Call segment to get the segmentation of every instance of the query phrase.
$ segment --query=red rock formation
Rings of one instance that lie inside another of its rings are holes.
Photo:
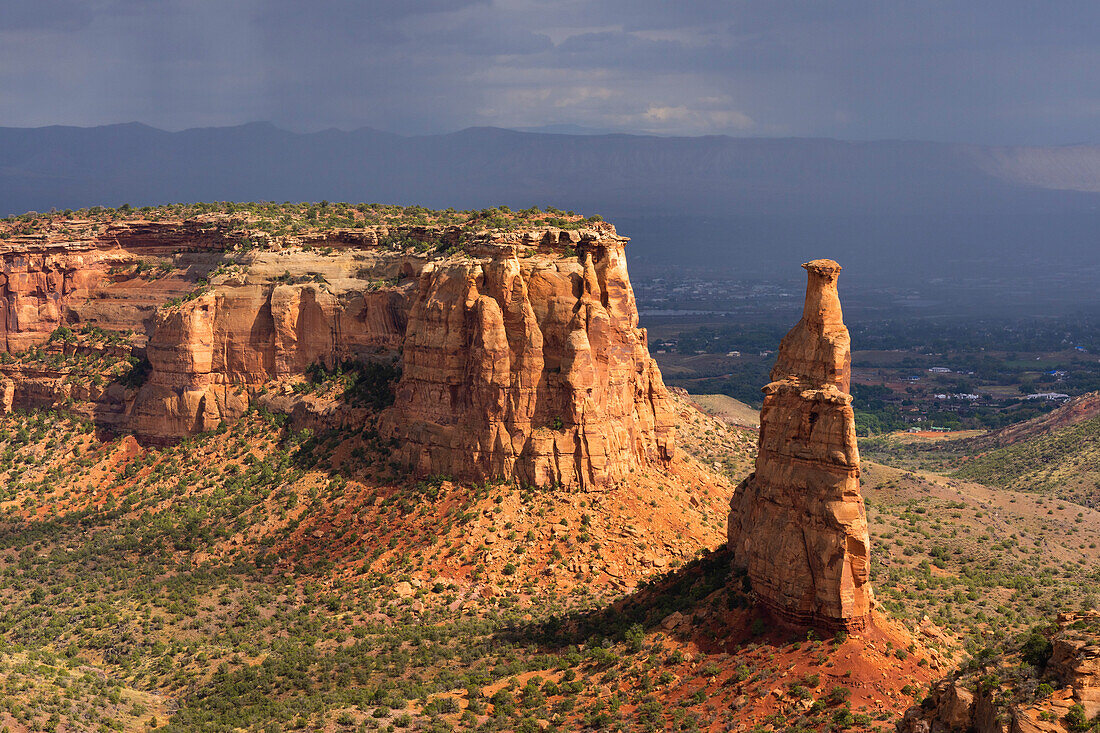
[[[1026,674],[989,684],[990,680],[998,680],[985,666],[965,666],[933,685],[927,698],[921,705],[910,708],[896,726],[899,733],[938,733],[942,731],[974,731],[978,733],[1065,733],[1071,729],[1065,717],[1075,705],[1080,705],[1085,719],[1094,720],[1100,713],[1100,613],[1089,611],[1076,614],[1059,614],[1057,625],[1045,632],[1051,643],[1049,660],[1030,677]],[[1051,694],[1036,697],[1034,691],[1041,679],[1054,688]],[[1035,660],[1016,658],[1020,671],[1027,672]],[[1021,649],[1005,649],[1006,654],[1020,655]],[[1010,666],[1003,657],[999,662],[1005,669]]]
[[[0,352],[16,353],[43,343],[58,326],[91,323],[119,331],[134,330],[137,344],[143,346],[147,328],[158,307],[169,299],[185,294],[194,286],[183,274],[193,267],[205,272],[213,268],[225,239],[217,231],[186,223],[162,224],[142,222],[111,224],[102,233],[81,240],[45,235],[14,237],[0,243]],[[147,258],[175,260],[176,273],[151,279],[134,273],[132,268]]]
[[[337,282],[290,284],[229,279],[186,303],[160,310],[146,351],[153,371],[133,406],[131,428],[144,437],[165,440],[213,429],[222,421],[235,420],[249,407],[253,389],[271,381],[300,376],[310,364],[321,362],[330,366],[344,359],[396,352],[402,341],[409,286],[368,291],[369,279],[348,287]],[[297,262],[288,257],[285,265],[303,267],[307,258],[299,257]],[[337,258],[328,265],[344,264]]]
[[[782,340],[771,383],[765,386],[756,471],[737,488],[731,503],[728,538],[735,566],[746,570],[759,601],[781,619],[800,624],[859,629],[865,624],[874,601],[869,580],[867,523],[859,485],[859,460],[850,395],[850,337],[843,322],[836,284],[840,266],[831,260],[816,260],[804,265],[809,275],[803,318]]]
[[[439,263],[425,268],[410,313],[404,349],[404,370],[394,407],[385,415],[384,428],[402,441],[398,457],[421,472],[479,479],[506,475],[531,485],[597,486],[619,481],[643,465],[668,463],[674,450],[673,415],[658,368],[649,355],[626,271],[622,237],[562,232],[563,244],[577,246],[579,256],[520,256],[531,251],[515,243],[504,243],[478,262]],[[558,245],[557,235],[548,233],[539,244]]]
[[[474,235],[457,227],[378,227],[322,233],[310,241],[292,239],[258,249],[233,251],[224,224],[129,222],[92,230],[82,239],[67,239],[56,232],[1,241],[0,346],[14,353],[45,342],[57,326],[90,323],[116,331],[131,331],[135,358],[146,355],[152,371],[140,390],[82,384],[64,369],[43,371],[35,360],[0,364],[0,408],[82,403],[78,410],[150,440],[167,441],[210,429],[240,416],[261,393],[279,391],[317,361],[330,366],[345,359],[401,361],[403,371],[393,407],[380,416],[380,428],[399,443],[395,458],[420,473],[475,479],[508,478],[534,485],[597,486],[617,482],[644,465],[668,463],[674,450],[673,415],[657,366],[649,356],[625,267],[624,240],[605,222],[580,230],[489,231]],[[352,411],[330,417],[345,426]]]
[[[1062,614],[1058,619],[1060,631],[1053,640],[1051,657],[1047,669],[1058,679],[1072,688],[1074,702],[1082,705],[1086,717],[1091,721],[1100,715],[1100,613],[1094,611],[1077,614]]]
[[[617,481],[644,465],[668,463],[674,450],[673,415],[656,363],[650,359],[625,267],[623,239],[607,226],[602,230],[563,232],[551,230],[490,236],[468,256],[439,257],[394,255],[355,248],[321,258],[298,253],[263,253],[242,275],[216,280],[210,292],[158,314],[147,352],[154,371],[133,407],[132,429],[147,437],[165,439],[213,428],[221,421],[235,419],[248,407],[250,388],[301,373],[311,362],[368,357],[370,352],[402,353],[402,374],[394,405],[381,416],[381,430],[398,441],[395,458],[422,475],[437,474],[476,480],[504,477],[533,485],[598,486]],[[282,278],[320,272],[325,284],[274,284],[275,272]]]

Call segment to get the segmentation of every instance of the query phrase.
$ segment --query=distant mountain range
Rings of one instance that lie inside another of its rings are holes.
[[[633,239],[630,264],[642,275],[675,271],[769,277],[789,270],[791,261],[829,255],[849,266],[854,282],[904,283],[914,277],[1024,277],[1035,268],[1080,274],[1094,262],[1100,241],[1100,146],[1009,148],[903,141],[849,142],[826,139],[775,139],[714,136],[685,138],[606,134],[555,134],[475,127],[451,134],[406,137],[370,129],[297,134],[263,123],[168,132],[135,123],[100,127],[0,128],[0,215],[87,206],[221,200],[321,200],[421,204],[432,208],[548,205],[603,215]]]

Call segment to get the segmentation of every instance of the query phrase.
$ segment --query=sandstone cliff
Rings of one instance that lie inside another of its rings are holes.
[[[223,233],[191,223],[162,224],[120,222],[89,233],[66,236],[64,232],[0,239],[0,351],[20,352],[46,341],[57,326],[87,323],[103,325],[117,331],[133,330],[139,347],[159,304],[190,291],[193,279],[213,268],[226,244]],[[154,263],[165,266],[158,270]]]
[[[388,432],[405,436],[398,454],[422,472],[490,476],[513,475],[525,483],[591,486],[619,480],[643,465],[671,460],[673,413],[656,364],[649,356],[626,271],[622,239],[575,235],[578,257],[519,256],[521,247],[511,243],[481,261],[432,265],[422,272],[410,312],[404,348],[403,372],[394,408],[384,416]],[[539,244],[554,246],[552,234]]]
[[[808,281],[803,318],[782,340],[776,364],[764,392],[756,471],[739,486],[731,502],[727,540],[736,566],[747,570],[757,599],[779,618],[790,622],[831,627],[862,628],[874,604],[869,579],[868,527],[859,486],[860,467],[850,395],[850,337],[844,324],[836,286],[840,266],[827,259],[807,263]]]
[[[241,246],[241,238],[216,222],[127,223],[100,228],[79,238],[52,235],[9,237],[2,248],[4,329],[0,346],[20,355],[33,347],[36,358],[1,365],[0,396],[7,408],[67,404],[109,426],[162,442],[214,428],[241,415],[258,400],[284,393],[311,365],[374,361],[400,367],[392,406],[377,416],[378,429],[397,443],[395,459],[417,472],[480,480],[503,477],[528,484],[591,487],[617,482],[643,466],[668,464],[674,451],[673,414],[657,365],[649,356],[626,269],[624,239],[606,222],[576,229],[544,228],[471,231],[454,226],[378,226],[269,240],[260,248]],[[62,326],[124,333],[132,360],[148,359],[149,374],[143,385],[88,387],[73,363],[42,373],[42,353],[64,353],[54,331]],[[336,406],[329,409],[343,425],[351,413]]]
[[[254,252],[215,276],[188,300],[160,308],[153,321],[146,354],[153,370],[133,405],[131,427],[140,436],[164,440],[213,429],[223,420],[234,420],[247,410],[258,389],[300,377],[312,363],[334,364],[347,359],[395,359],[403,342],[414,279],[408,274],[424,265],[418,258],[354,248],[323,255],[297,248],[282,252]]]

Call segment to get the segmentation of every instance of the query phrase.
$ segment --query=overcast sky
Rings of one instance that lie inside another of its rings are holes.
[[[858,139],[902,138],[1012,144],[1100,143],[1100,3],[1095,0],[847,0],[752,0],[0,0],[0,126],[85,125],[138,121],[171,130],[265,120],[298,131],[369,126],[406,134],[447,132],[478,124],[520,128],[568,124],[593,129],[680,135],[819,136]]]

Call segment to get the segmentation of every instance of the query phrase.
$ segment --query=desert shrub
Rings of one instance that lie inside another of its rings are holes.
[[[636,653],[641,651],[644,645],[645,639],[645,633],[644,629],[641,625],[636,623],[627,629],[624,636],[628,649],[632,652]]]
[[[1092,726],[1086,715],[1084,707],[1079,702],[1070,707],[1063,719],[1069,731],[1079,732],[1088,731]]]
[[[346,360],[329,369],[325,364],[318,362],[307,367],[306,375],[312,385],[319,385],[329,381],[339,381],[343,386],[342,399],[355,406],[379,410],[394,404],[394,387],[400,376],[400,369],[394,364]]]
[[[1045,667],[1053,651],[1052,643],[1039,630],[1033,630],[1026,638],[1021,646],[1021,656],[1024,661],[1033,666],[1040,669]]]

